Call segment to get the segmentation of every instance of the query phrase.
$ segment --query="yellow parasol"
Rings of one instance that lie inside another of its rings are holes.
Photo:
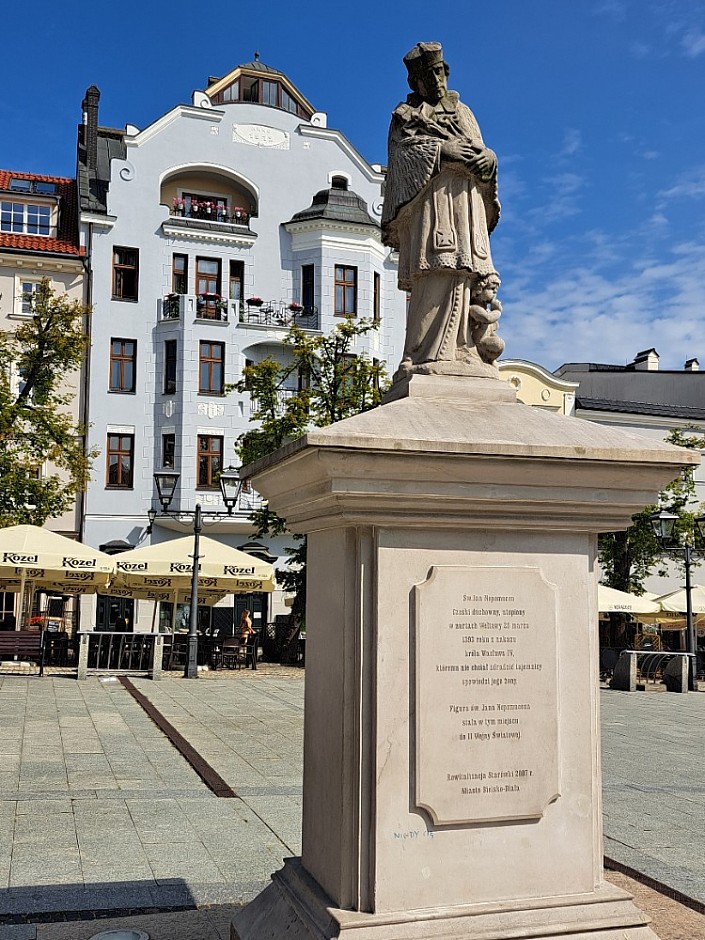
[[[17,592],[23,595],[26,587],[33,593],[36,588],[52,589],[66,593],[86,593],[105,589],[114,570],[114,560],[106,554],[83,544],[41,527],[30,525],[19,525],[0,529],[0,589]],[[17,627],[21,626],[19,617]]]
[[[653,614],[660,610],[658,603],[647,598],[620,591],[598,583],[598,612],[619,612],[633,614]]]
[[[190,592],[193,566],[193,538],[189,536],[152,545],[122,553],[114,558],[116,572],[113,584],[115,588],[122,587],[172,592],[177,591]],[[198,592],[229,594],[273,591],[275,586],[273,565],[210,538],[200,537]]]

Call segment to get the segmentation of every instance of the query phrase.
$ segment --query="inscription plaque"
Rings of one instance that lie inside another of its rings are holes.
[[[233,124],[233,141],[266,148],[281,150],[290,150],[290,135],[280,129],[263,125],[251,124]]]
[[[472,824],[538,818],[559,795],[556,592],[537,567],[433,566],[426,581],[415,586],[416,760],[416,804],[428,813],[436,825]]]

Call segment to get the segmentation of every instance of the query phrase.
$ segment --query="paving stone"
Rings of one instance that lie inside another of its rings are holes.
[[[32,924],[19,924],[17,925],[10,925],[0,926],[0,940],[36,940],[38,927]]]
[[[705,694],[634,693],[626,694],[605,690],[601,694],[604,832],[607,855],[705,903],[705,866],[702,849],[705,844],[705,762],[703,758],[702,729],[705,718]]]
[[[153,940],[227,940],[232,905],[249,900],[267,885],[283,858],[299,851],[300,835],[303,675],[284,669],[283,677],[260,670],[251,675],[212,676],[199,684],[168,677],[158,684],[141,678],[134,681],[238,793],[238,799],[216,799],[120,684],[56,677],[24,682],[10,693],[0,679],[0,715],[13,743],[3,745],[18,769],[12,776],[12,799],[0,800],[1,820],[40,815],[48,832],[52,817],[65,816],[55,848],[57,870],[67,849],[66,862],[53,883],[35,875],[42,867],[47,873],[47,850],[30,821],[16,842],[16,874],[29,882],[10,886],[11,870],[0,863],[0,907],[8,912],[118,910],[163,906],[217,905],[207,910],[153,916],[148,933]],[[705,804],[702,758],[697,733],[705,718],[705,696],[603,695],[606,852],[661,879],[675,878],[683,891],[697,893],[704,864],[700,850],[705,842],[696,818]],[[97,932],[95,921],[78,921],[74,924],[40,924],[37,940],[87,940]],[[57,741],[61,742],[69,773],[58,773]],[[74,855],[60,842],[75,832]],[[51,751],[42,754],[41,741],[50,741]],[[685,857],[688,846],[694,846],[692,864]],[[116,922],[100,919],[101,930]]]

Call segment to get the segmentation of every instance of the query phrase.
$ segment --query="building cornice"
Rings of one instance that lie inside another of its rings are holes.
[[[54,271],[74,271],[79,272],[83,270],[83,256],[72,256],[47,253],[41,255],[27,251],[8,252],[0,249],[0,265],[18,268],[44,268]]]
[[[594,423],[638,427],[650,426],[668,431],[674,428],[686,428],[698,425],[705,428],[705,421],[700,421],[689,418],[670,416],[656,416],[648,414],[642,414],[596,410],[581,408],[578,402],[574,416]]]
[[[81,212],[80,217],[80,224],[90,224],[107,229],[112,229],[117,221],[117,217],[112,215],[89,212]]]
[[[146,128],[133,136],[124,138],[128,152],[130,148],[138,148],[152,139],[173,123],[182,118],[205,121],[212,124],[221,122],[225,114],[223,110],[212,108],[202,108],[186,105],[178,105]]]
[[[579,386],[580,382],[570,381],[560,378],[537,363],[528,360],[518,359],[500,359],[497,363],[500,372],[506,372],[513,371],[533,376],[551,388],[573,394]]]
[[[337,220],[317,218],[312,220],[295,221],[284,223],[285,230],[293,235],[306,232],[328,232],[358,234],[374,239],[381,243],[381,232],[378,226],[371,223],[356,223]]]
[[[257,239],[257,234],[253,232],[243,233],[236,233],[215,231],[193,227],[188,228],[166,221],[161,225],[164,235],[173,238],[210,243],[228,244],[243,247],[251,247]]]
[[[318,219],[307,222],[285,223],[283,227],[292,237],[292,251],[310,250],[324,246],[333,250],[348,251],[370,251],[382,260],[386,259],[386,250],[381,241],[381,234],[374,226],[358,225],[343,222],[322,220]]]

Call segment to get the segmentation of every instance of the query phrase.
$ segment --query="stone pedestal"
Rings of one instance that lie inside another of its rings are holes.
[[[663,681],[666,687],[669,692],[684,693],[688,693],[688,682],[689,666],[688,657],[684,656],[674,656],[663,671]]]
[[[635,692],[637,683],[637,654],[635,651],[623,650],[620,654],[619,658],[614,668],[612,676],[609,684],[611,689],[629,692]]]
[[[302,859],[289,861],[267,889],[235,919],[232,936],[245,940],[280,937],[463,938],[570,938],[576,940],[651,940],[655,936],[626,894],[603,882],[597,664],[596,532],[618,530],[696,455],[659,442],[522,406],[509,386],[499,380],[413,375],[383,407],[315,432],[249,468],[254,485],[295,530],[308,533],[308,590]]]

